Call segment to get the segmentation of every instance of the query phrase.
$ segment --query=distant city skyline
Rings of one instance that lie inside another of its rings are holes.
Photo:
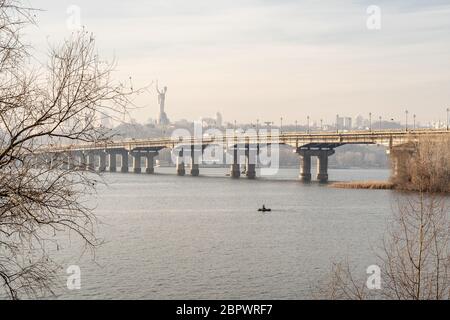
[[[321,119],[332,124],[337,114],[367,117],[368,113],[402,122],[406,108],[423,123],[446,120],[446,110],[450,105],[450,59],[450,5],[444,1],[383,1],[339,2],[253,0],[237,1],[136,1],[132,6],[122,1],[65,1],[33,0],[30,5],[45,10],[37,13],[38,26],[25,29],[34,49],[45,55],[48,44],[56,43],[73,32],[66,25],[75,12],[68,10],[72,4],[79,8],[81,24],[96,35],[101,57],[117,59],[117,78],[123,81],[131,80],[134,87],[145,87],[157,79],[170,88],[166,102],[166,111],[171,120],[185,119],[194,120],[221,112],[224,122],[253,122],[257,119],[278,122],[281,116],[289,123],[304,121],[307,115],[316,120]],[[134,99],[138,109],[131,111],[131,116],[143,124],[148,118],[157,118],[159,110],[156,92],[153,84],[149,91]],[[381,30],[369,30],[366,24],[369,17],[367,10],[370,5],[377,5],[381,11]]]

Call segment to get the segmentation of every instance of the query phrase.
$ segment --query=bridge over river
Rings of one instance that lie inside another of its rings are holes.
[[[144,172],[150,174],[154,173],[154,160],[161,149],[170,148],[176,155],[176,173],[181,176],[186,175],[186,165],[188,165],[189,173],[194,176],[199,176],[199,166],[203,154],[208,147],[221,148],[229,155],[230,174],[231,178],[239,178],[241,174],[241,165],[245,165],[245,176],[251,179],[256,177],[256,166],[263,148],[267,149],[282,144],[290,146],[300,157],[300,179],[306,182],[311,181],[311,158],[316,156],[318,161],[317,172],[317,181],[328,182],[328,157],[334,154],[337,147],[347,144],[373,144],[385,146],[393,162],[393,175],[401,175],[406,168],[408,158],[414,151],[414,143],[424,138],[431,139],[439,139],[450,136],[450,130],[421,129],[419,130],[388,130],[308,133],[300,132],[289,132],[281,133],[275,131],[246,134],[236,133],[221,135],[182,136],[153,139],[110,141],[86,144],[78,144],[54,146],[48,146],[41,151],[40,156],[58,155],[65,158],[64,164],[69,168],[116,172],[118,168],[120,172],[129,172],[129,158],[132,163],[132,172],[137,173]],[[116,166],[120,157],[120,167]]]

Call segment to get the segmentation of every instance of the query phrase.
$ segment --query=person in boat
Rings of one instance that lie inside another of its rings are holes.
[[[265,211],[266,209],[266,208],[264,204],[263,203],[262,210]]]

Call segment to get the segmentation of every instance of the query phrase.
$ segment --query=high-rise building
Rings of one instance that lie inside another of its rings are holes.
[[[352,129],[352,118],[350,117],[345,117],[344,121],[345,129],[350,130]]]
[[[342,117],[337,117],[337,124],[336,124],[339,129],[343,129],[344,125],[344,118]]]
[[[352,121],[351,117],[338,117],[337,120],[337,125],[340,130],[351,130],[352,128]]]

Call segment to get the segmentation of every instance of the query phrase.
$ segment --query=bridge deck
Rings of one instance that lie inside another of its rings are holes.
[[[233,135],[204,136],[200,138],[190,137],[168,137],[152,139],[132,139],[120,141],[106,141],[88,144],[77,144],[54,146],[50,145],[45,148],[45,151],[52,152],[73,151],[111,149],[125,149],[130,151],[136,149],[153,149],[157,150],[165,148],[172,148],[182,145],[198,145],[219,144],[227,146],[244,143],[255,144],[284,144],[296,147],[309,146],[314,147],[327,146],[334,147],[346,144],[376,144],[388,146],[400,145],[412,141],[416,141],[422,137],[438,138],[441,137],[450,137],[450,131],[444,130],[420,129],[422,130],[408,130],[359,131],[339,132],[319,132],[315,133],[293,132],[278,133],[250,134],[251,135],[237,133]]]

